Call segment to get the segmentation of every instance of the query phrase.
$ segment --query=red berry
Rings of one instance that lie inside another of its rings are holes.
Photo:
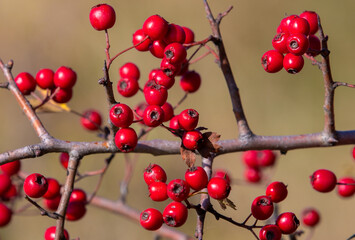
[[[199,114],[196,110],[192,109],[184,109],[179,115],[179,123],[180,127],[187,131],[190,131],[196,128],[198,123],[199,118]]]
[[[164,58],[164,50],[166,46],[166,43],[162,40],[155,40],[157,41],[153,41],[153,43],[149,46],[149,50],[153,56],[157,57],[158,58]]]
[[[299,221],[293,212],[286,212],[279,215],[276,221],[276,224],[280,229],[283,234],[290,234],[296,231],[298,227],[300,222]]]
[[[138,29],[133,35],[133,37],[132,42],[135,47],[138,51],[148,51],[150,46],[152,42],[152,40],[148,38],[145,37],[147,36],[143,31],[143,29]]]
[[[350,197],[354,195],[355,191],[355,179],[351,177],[346,177],[339,179],[337,187],[338,193],[341,197]]]
[[[37,85],[43,89],[52,89],[55,87],[54,82],[54,72],[50,69],[42,69],[38,71],[36,75],[36,81]]]
[[[299,33],[294,33],[296,34],[291,34],[287,39],[287,48],[289,52],[295,55],[299,55],[298,56],[305,54],[309,47],[309,42],[307,36],[303,34]]]
[[[228,182],[225,178],[215,177],[214,177],[210,179],[207,186],[208,193],[210,197],[218,200],[222,200],[228,197],[229,194],[231,190],[230,184]]]
[[[149,190],[149,197],[154,201],[165,201],[167,198],[168,200],[167,188],[167,184],[164,182],[153,182],[148,186]]]
[[[288,28],[290,34],[294,34],[298,33],[303,34],[307,36],[309,35],[310,30],[310,26],[307,20],[303,18],[299,17],[297,18],[295,18],[290,21]]]
[[[197,191],[201,190],[206,187],[207,187],[208,181],[208,177],[205,171],[202,167],[196,166],[198,167],[194,167],[187,169],[187,171],[185,173],[185,179],[191,188]]]
[[[196,150],[199,146],[199,145],[203,140],[203,136],[201,132],[197,130],[192,130],[194,131],[189,131],[185,132],[182,138],[182,143],[184,146],[186,148],[190,150]]]
[[[55,240],[56,234],[56,226],[52,226],[48,228],[47,228],[44,235],[44,239],[47,240]],[[64,239],[62,240],[68,240],[70,239],[67,230],[64,229],[63,233],[64,237]]]
[[[355,147],[353,147],[352,152],[352,156],[355,161]]]
[[[11,220],[12,216],[12,211],[4,204],[0,202],[0,227],[6,226]]]
[[[164,113],[164,117],[163,122],[167,122],[167,121],[171,120],[171,119],[174,115],[174,110],[171,104],[167,102],[165,102],[161,107]]]
[[[275,181],[269,184],[266,190],[266,192],[265,194],[271,198],[272,202],[278,203],[282,201],[287,197],[288,193],[287,187],[284,183]]]
[[[151,79],[154,80],[156,84],[163,86],[167,89],[169,89],[174,85],[175,81],[175,80],[174,76],[170,75],[170,76],[167,75],[164,70],[159,69],[159,70],[156,71],[154,77]]]
[[[151,83],[149,83],[144,89],[144,94],[146,102],[150,105],[156,105],[161,106],[166,102],[168,95],[167,89],[164,86],[156,84],[153,82]]]
[[[117,127],[128,127],[132,124],[133,120],[133,112],[130,107],[125,104],[120,103],[115,105],[110,109],[110,111],[109,116],[112,123]]]
[[[288,33],[288,29],[290,22],[294,19],[299,17],[296,15],[291,15],[289,16],[288,16],[282,19],[280,23],[280,27],[282,31],[283,32]]]
[[[139,69],[134,63],[129,62],[127,63],[126,63],[119,69],[119,73],[122,79],[123,78],[134,78],[138,81],[140,77],[140,73]]]
[[[182,44],[177,42],[174,42],[170,44],[166,46],[166,47],[164,50],[165,57],[172,63],[174,64],[178,63],[182,63],[185,59],[187,55],[186,49],[185,48]]]
[[[56,71],[54,75],[54,84],[57,88],[58,87],[66,89],[71,88],[75,85],[77,78],[76,72],[71,69],[71,68],[63,66],[60,66]]]
[[[86,129],[92,131],[98,130],[100,128],[102,121],[102,119],[100,113],[95,110],[88,110],[86,111],[85,111],[80,119],[81,123],[82,126]]]
[[[25,182],[24,180],[23,188],[26,194],[27,195],[32,198],[38,198],[43,196],[46,192],[48,188],[48,182],[46,178],[42,175],[37,173],[34,173],[26,177]]]
[[[309,34],[315,34],[318,30],[318,17],[317,13],[316,13],[312,11],[305,11],[299,15],[301,16],[299,17],[306,19],[308,22],[310,27],[310,31]]]
[[[110,28],[112,28],[115,23],[116,19],[116,15],[114,10],[110,5],[106,4],[101,4],[94,6],[91,10],[89,16],[90,22],[93,28],[99,31],[106,30]]]
[[[155,77],[158,72],[162,70],[158,68],[156,69],[154,69],[150,71],[148,78],[150,80],[154,80]]]
[[[184,29],[180,26],[175,24],[169,24],[168,32],[166,34],[164,38],[164,41],[168,44],[177,42],[176,43],[184,44],[186,38]]]
[[[306,53],[311,56],[316,56],[320,53],[321,49],[321,45],[320,41],[318,37],[314,35],[310,35],[308,36],[309,42],[309,47]]]
[[[313,208],[306,208],[302,213],[302,221],[304,224],[305,225],[310,227],[314,227],[318,224],[320,220],[320,216],[317,210]]]
[[[60,189],[61,187],[59,183],[56,179],[52,178],[47,178],[48,186],[48,188],[46,192],[43,196],[43,198],[47,199],[51,199],[55,198],[60,195]]]
[[[150,164],[144,171],[144,179],[147,185],[149,185],[154,182],[163,182],[165,183],[167,179],[167,176],[163,168],[156,164]]]
[[[258,156],[258,152],[255,150],[247,150],[249,151],[245,151],[242,155],[242,158],[245,165],[251,168],[257,168],[259,165]]]
[[[287,44],[287,40],[290,34],[283,32],[280,33],[276,34],[272,41],[272,46],[273,44],[274,49],[281,53],[288,53]]]
[[[139,88],[138,81],[134,78],[122,78],[118,81],[117,88],[118,91],[122,96],[127,97],[131,97],[133,96],[138,92]]]
[[[223,178],[228,182],[226,183],[231,184],[231,179],[229,173],[225,170],[221,169],[217,169],[213,174],[213,177],[218,177]]]
[[[65,216],[67,220],[72,221],[76,221],[80,219],[85,215],[86,211],[86,203],[79,201],[73,201],[68,203],[66,214]]]
[[[281,70],[282,68],[283,58],[284,58],[282,54],[279,52],[275,50],[270,50],[266,52],[265,52],[261,59],[261,63],[265,71],[271,73],[275,73]]]
[[[260,229],[259,236],[260,240],[280,240],[282,235],[280,228],[276,225],[270,224],[271,225],[266,225]]]
[[[179,120],[179,115],[175,115],[177,116],[172,117],[169,123],[169,128],[177,130],[181,128],[179,124],[178,118]]]
[[[270,150],[261,150],[263,151],[259,151],[258,156],[258,161],[260,166],[265,167],[272,166],[274,165],[276,160],[276,156],[274,152]]]
[[[167,193],[169,197],[170,198],[175,201],[180,202],[185,200],[189,196],[190,188],[189,184],[185,181],[181,179],[173,179],[175,180],[171,180],[167,186]]]
[[[160,125],[163,121],[164,119],[164,112],[160,106],[156,105],[148,105],[144,111],[143,116],[143,121],[146,126],[151,127],[156,127]]]
[[[21,167],[21,162],[19,160],[15,160],[15,161],[4,164],[0,166],[1,170],[1,171],[9,176],[14,175],[18,173]]]
[[[115,143],[118,149],[123,152],[129,152],[133,151],[136,146],[138,142],[138,138],[136,133],[135,130],[129,127],[127,128],[122,128],[118,130],[115,136]]]
[[[9,176],[10,175],[4,174],[0,174],[0,196],[1,196],[7,192],[10,188],[12,183],[11,184],[11,180]]]
[[[289,53],[285,55],[283,62],[283,66],[285,70],[289,73],[294,74],[299,72],[302,70],[304,63],[304,61],[303,56],[297,56],[291,53]]]
[[[188,216],[188,211],[185,205],[180,202],[172,202],[166,206],[163,212],[163,219],[166,224],[171,227],[179,227],[183,225],[186,221]]]
[[[153,15],[149,17],[148,17],[143,24],[143,28],[142,28],[145,34],[149,36],[151,40],[159,40],[163,39],[167,32],[168,32],[169,26],[168,22],[165,19],[158,15]]]
[[[52,91],[52,95],[55,91],[55,95],[53,97],[53,101],[54,101],[58,103],[65,103],[69,102],[72,97],[72,90],[71,88],[65,89],[60,88],[58,89],[53,89]]]
[[[60,203],[61,197],[61,195],[58,195],[58,196],[52,199],[44,199],[43,197],[43,203],[47,209],[54,211],[56,211]]]
[[[270,197],[268,196],[257,196],[259,197],[255,198],[251,206],[251,212],[254,217],[259,220],[265,220],[269,218],[273,213],[274,209],[273,204]]]
[[[183,29],[185,33],[185,39],[184,44],[186,44],[193,43],[194,41],[194,33],[190,28],[182,26]]]
[[[36,82],[32,75],[30,73],[24,72],[22,72],[18,74],[14,80],[18,88],[22,94],[27,95],[28,95],[35,90],[36,86]]]
[[[163,215],[157,210],[153,208],[149,208],[145,210],[140,214],[140,222],[141,226],[148,230],[154,231],[158,229],[162,226],[163,222]]]
[[[177,75],[180,71],[181,69],[182,63],[178,62],[179,63],[172,63],[169,58],[164,57],[161,62],[160,67],[160,68],[167,76],[172,78]],[[167,88],[170,88],[173,84],[175,81],[174,79],[174,82]]]
[[[334,173],[328,170],[324,169],[319,169],[312,174],[312,176],[310,176],[312,187],[316,190],[320,192],[324,192],[324,193],[332,191],[335,188],[337,181],[336,177]]]
[[[189,71],[182,75],[182,76],[180,80],[180,87],[181,87],[183,91],[191,93],[196,92],[199,88],[201,84],[201,78],[199,74],[197,72],[193,71]]]
[[[85,191],[81,189],[76,188],[78,189],[73,189],[73,190],[70,196],[69,202],[78,202],[87,203],[87,196]]]
[[[65,152],[63,152],[59,155],[61,156],[59,157],[61,165],[66,169],[67,169],[69,160],[69,154]]]
[[[247,182],[254,183],[259,183],[261,181],[262,177],[262,173],[259,168],[253,168],[247,167],[244,172],[244,176]]]

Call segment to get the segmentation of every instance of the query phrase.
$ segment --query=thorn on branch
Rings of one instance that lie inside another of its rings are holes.
[[[9,60],[5,65],[6,68],[10,70],[12,70],[14,62],[12,61],[14,60]]]

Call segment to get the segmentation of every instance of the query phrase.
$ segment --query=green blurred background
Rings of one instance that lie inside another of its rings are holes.
[[[334,80],[352,82],[354,29],[353,19],[354,1],[310,1],[306,0],[292,1],[279,0],[265,1],[241,1],[221,0],[209,2],[215,15],[233,4],[234,8],[222,23],[221,28],[227,51],[240,91],[245,111],[251,127],[255,133],[265,135],[285,135],[318,132],[322,130],[323,120],[323,84],[321,72],[307,61],[301,73],[292,76],[284,71],[276,74],[267,74],[261,67],[260,58],[263,53],[272,47],[271,42],[280,21],[285,15],[298,14],[305,10],[315,10],[321,17],[325,33],[329,35],[329,44]],[[70,66],[78,73],[78,80],[69,106],[78,111],[94,108],[99,110],[107,120],[107,107],[104,91],[96,82],[102,75],[105,41],[103,32],[93,31],[88,19],[90,8],[100,2],[92,1],[39,1],[0,0],[0,58],[6,61],[12,58],[15,63],[13,71],[15,75],[25,70],[35,75],[40,68],[56,69],[62,65]],[[288,184],[289,196],[280,206],[280,211],[292,211],[299,215],[303,208],[313,206],[320,210],[322,219],[313,239],[346,239],[355,233],[354,214],[354,199],[340,199],[335,192],[324,194],[313,191],[308,179],[314,170],[322,168],[333,170],[337,176],[355,175],[354,164],[350,153],[353,146],[342,147],[291,151],[285,156],[279,157],[276,169],[268,172],[274,180],[282,181]],[[189,27],[194,30],[196,39],[202,39],[211,34],[202,1],[173,0],[135,1],[122,0],[118,1],[106,1],[116,9],[117,19],[116,25],[109,31],[111,42],[111,53],[113,54],[130,46],[133,32],[139,28],[147,17],[158,13],[170,22]],[[190,67],[200,73],[202,78],[201,90],[192,95],[177,111],[194,107],[200,114],[200,125],[220,133],[223,140],[237,137],[236,125],[223,77],[212,57],[208,57]],[[117,215],[89,206],[86,216],[78,222],[68,222],[66,226],[72,238],[89,239],[152,239],[154,234],[143,229],[135,223]],[[39,142],[38,139],[10,93],[2,89],[0,96],[2,115],[0,152]],[[128,204],[140,210],[150,207],[155,207],[162,210],[167,203],[153,203],[148,196],[148,191],[142,176],[143,169],[150,163],[158,163],[166,169],[169,179],[182,178],[186,168],[178,156],[154,157],[150,155],[141,155],[137,164],[127,200]],[[1,240],[24,239],[43,239],[43,233],[48,226],[55,224],[54,220],[42,216],[33,208],[24,214],[14,217],[11,224],[0,230]],[[61,139],[77,141],[89,141],[97,139],[95,135],[82,129],[76,116],[62,113],[40,115],[43,122],[52,135]],[[250,204],[255,197],[264,193],[265,186],[234,184],[230,197],[237,205],[238,211],[225,210],[225,214],[241,222],[250,212]],[[355,129],[353,105],[355,98],[354,90],[341,87],[336,91],[336,125],[338,130]],[[134,61],[141,70],[141,83],[145,82],[150,70],[159,66],[159,60],[154,58],[148,53],[143,53],[133,50],[123,55],[113,63],[110,74],[114,84],[118,79],[118,68],[127,61]],[[40,172],[46,176],[54,177],[63,183],[66,175],[58,160],[59,154],[49,154],[37,159],[23,160],[23,170],[27,172]],[[255,239],[249,232],[222,221],[217,221],[209,215],[206,222],[205,239]],[[113,199],[119,198],[119,186],[124,170],[124,157],[118,153],[107,173],[98,195]],[[241,153],[234,153],[218,157],[215,161],[215,167],[228,169],[234,179],[242,179],[244,167],[241,162]],[[100,168],[106,155],[96,155],[84,158],[79,168],[81,172]],[[191,210],[188,222],[179,229],[193,236],[196,214]],[[171,134],[161,129],[157,129],[149,134],[149,139],[160,138],[174,140]],[[90,192],[94,190],[97,176],[80,182],[76,185]],[[169,101],[174,104],[184,95],[177,84],[169,93]],[[119,100],[132,106],[143,99],[142,95],[132,98]],[[310,229],[299,227],[308,234]]]

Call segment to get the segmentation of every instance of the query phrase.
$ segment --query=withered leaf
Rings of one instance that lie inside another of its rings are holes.
[[[226,203],[225,205],[224,200],[218,200],[218,204],[219,203],[221,208],[224,210],[227,208]]]
[[[201,156],[206,158],[211,156],[211,153],[217,153],[221,148],[221,146],[217,144],[217,143],[221,137],[222,136],[215,132],[207,132],[202,134],[203,136],[203,140],[201,144],[198,149],[198,151],[201,155]]]
[[[196,159],[196,154],[194,152],[183,147],[181,147],[180,150],[181,155],[183,160],[189,168],[193,167],[195,163]]]
[[[233,208],[231,209],[237,210],[236,205],[235,206],[234,202],[227,198],[226,198],[222,200],[218,200],[219,203],[222,209],[224,210],[228,207]]]

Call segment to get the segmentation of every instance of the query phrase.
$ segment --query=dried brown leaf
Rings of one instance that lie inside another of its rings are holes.
[[[218,144],[217,143],[221,137],[222,136],[215,132],[205,132],[207,133],[203,133],[203,140],[201,145],[198,150],[198,151],[201,155],[201,156],[206,158],[211,156],[211,153],[217,153],[221,148],[222,147]]]
[[[194,152],[183,147],[181,147],[180,150],[181,155],[183,160],[189,168],[193,167],[195,163],[196,159],[196,154]]]

